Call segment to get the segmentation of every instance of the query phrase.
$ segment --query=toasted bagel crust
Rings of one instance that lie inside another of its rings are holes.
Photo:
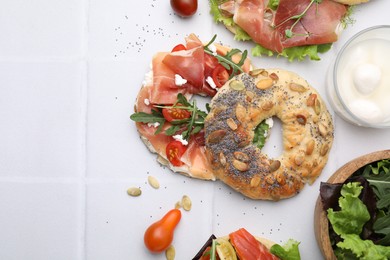
[[[328,156],[333,140],[333,122],[325,104],[316,90],[309,85],[303,78],[291,72],[279,69],[259,70],[237,76],[225,84],[212,100],[210,112],[205,121],[205,131],[207,154],[216,177],[239,192],[250,198],[268,200],[277,200],[291,197],[295,195],[304,187],[305,183],[312,183],[319,175],[327,162]],[[261,152],[252,142],[256,126],[264,120],[273,116],[278,117],[282,122],[284,150],[280,157],[274,159]]]

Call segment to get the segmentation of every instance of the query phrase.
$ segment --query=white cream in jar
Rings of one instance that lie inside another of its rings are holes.
[[[330,97],[336,111],[343,117],[349,121],[360,125],[378,127],[390,127],[390,38],[370,37],[364,38],[362,34],[355,44],[353,39],[342,51],[337,60],[333,71],[331,71],[330,80],[331,84],[330,89]]]

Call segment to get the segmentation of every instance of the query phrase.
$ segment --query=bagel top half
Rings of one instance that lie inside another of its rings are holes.
[[[277,200],[291,197],[297,194],[304,187],[305,183],[312,183],[319,176],[327,161],[332,144],[334,130],[331,116],[324,102],[317,91],[305,80],[296,74],[282,69],[257,69],[248,73],[244,73],[237,76],[226,83],[212,100],[210,112],[205,121],[205,133],[207,154],[216,177],[246,196],[254,199]],[[270,158],[252,143],[256,126],[266,119],[275,116],[282,122],[283,153],[277,158]]]

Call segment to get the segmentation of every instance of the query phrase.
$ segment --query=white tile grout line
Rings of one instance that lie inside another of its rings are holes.
[[[86,180],[87,176],[88,154],[87,148],[88,116],[88,101],[89,79],[89,59],[88,61],[89,53],[89,20],[90,14],[89,10],[90,4],[90,0],[83,0],[83,10],[84,11],[83,18],[83,32],[84,36],[82,42],[83,68],[84,80],[81,89],[81,93],[82,105],[81,110],[83,126],[83,140],[81,145],[82,151],[83,163],[81,167],[82,175],[81,195],[80,204],[81,209],[80,230],[80,236],[79,241],[80,245],[79,250],[79,260],[87,260],[87,214],[87,185]]]

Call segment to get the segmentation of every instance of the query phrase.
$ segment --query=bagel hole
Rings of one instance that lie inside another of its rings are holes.
[[[268,138],[265,143],[264,147],[262,148],[262,152],[266,154],[271,158],[276,158],[280,156],[282,154],[283,150],[282,129],[282,124],[279,118],[275,117],[272,117],[273,121],[273,125],[271,129],[269,130],[269,134]]]

